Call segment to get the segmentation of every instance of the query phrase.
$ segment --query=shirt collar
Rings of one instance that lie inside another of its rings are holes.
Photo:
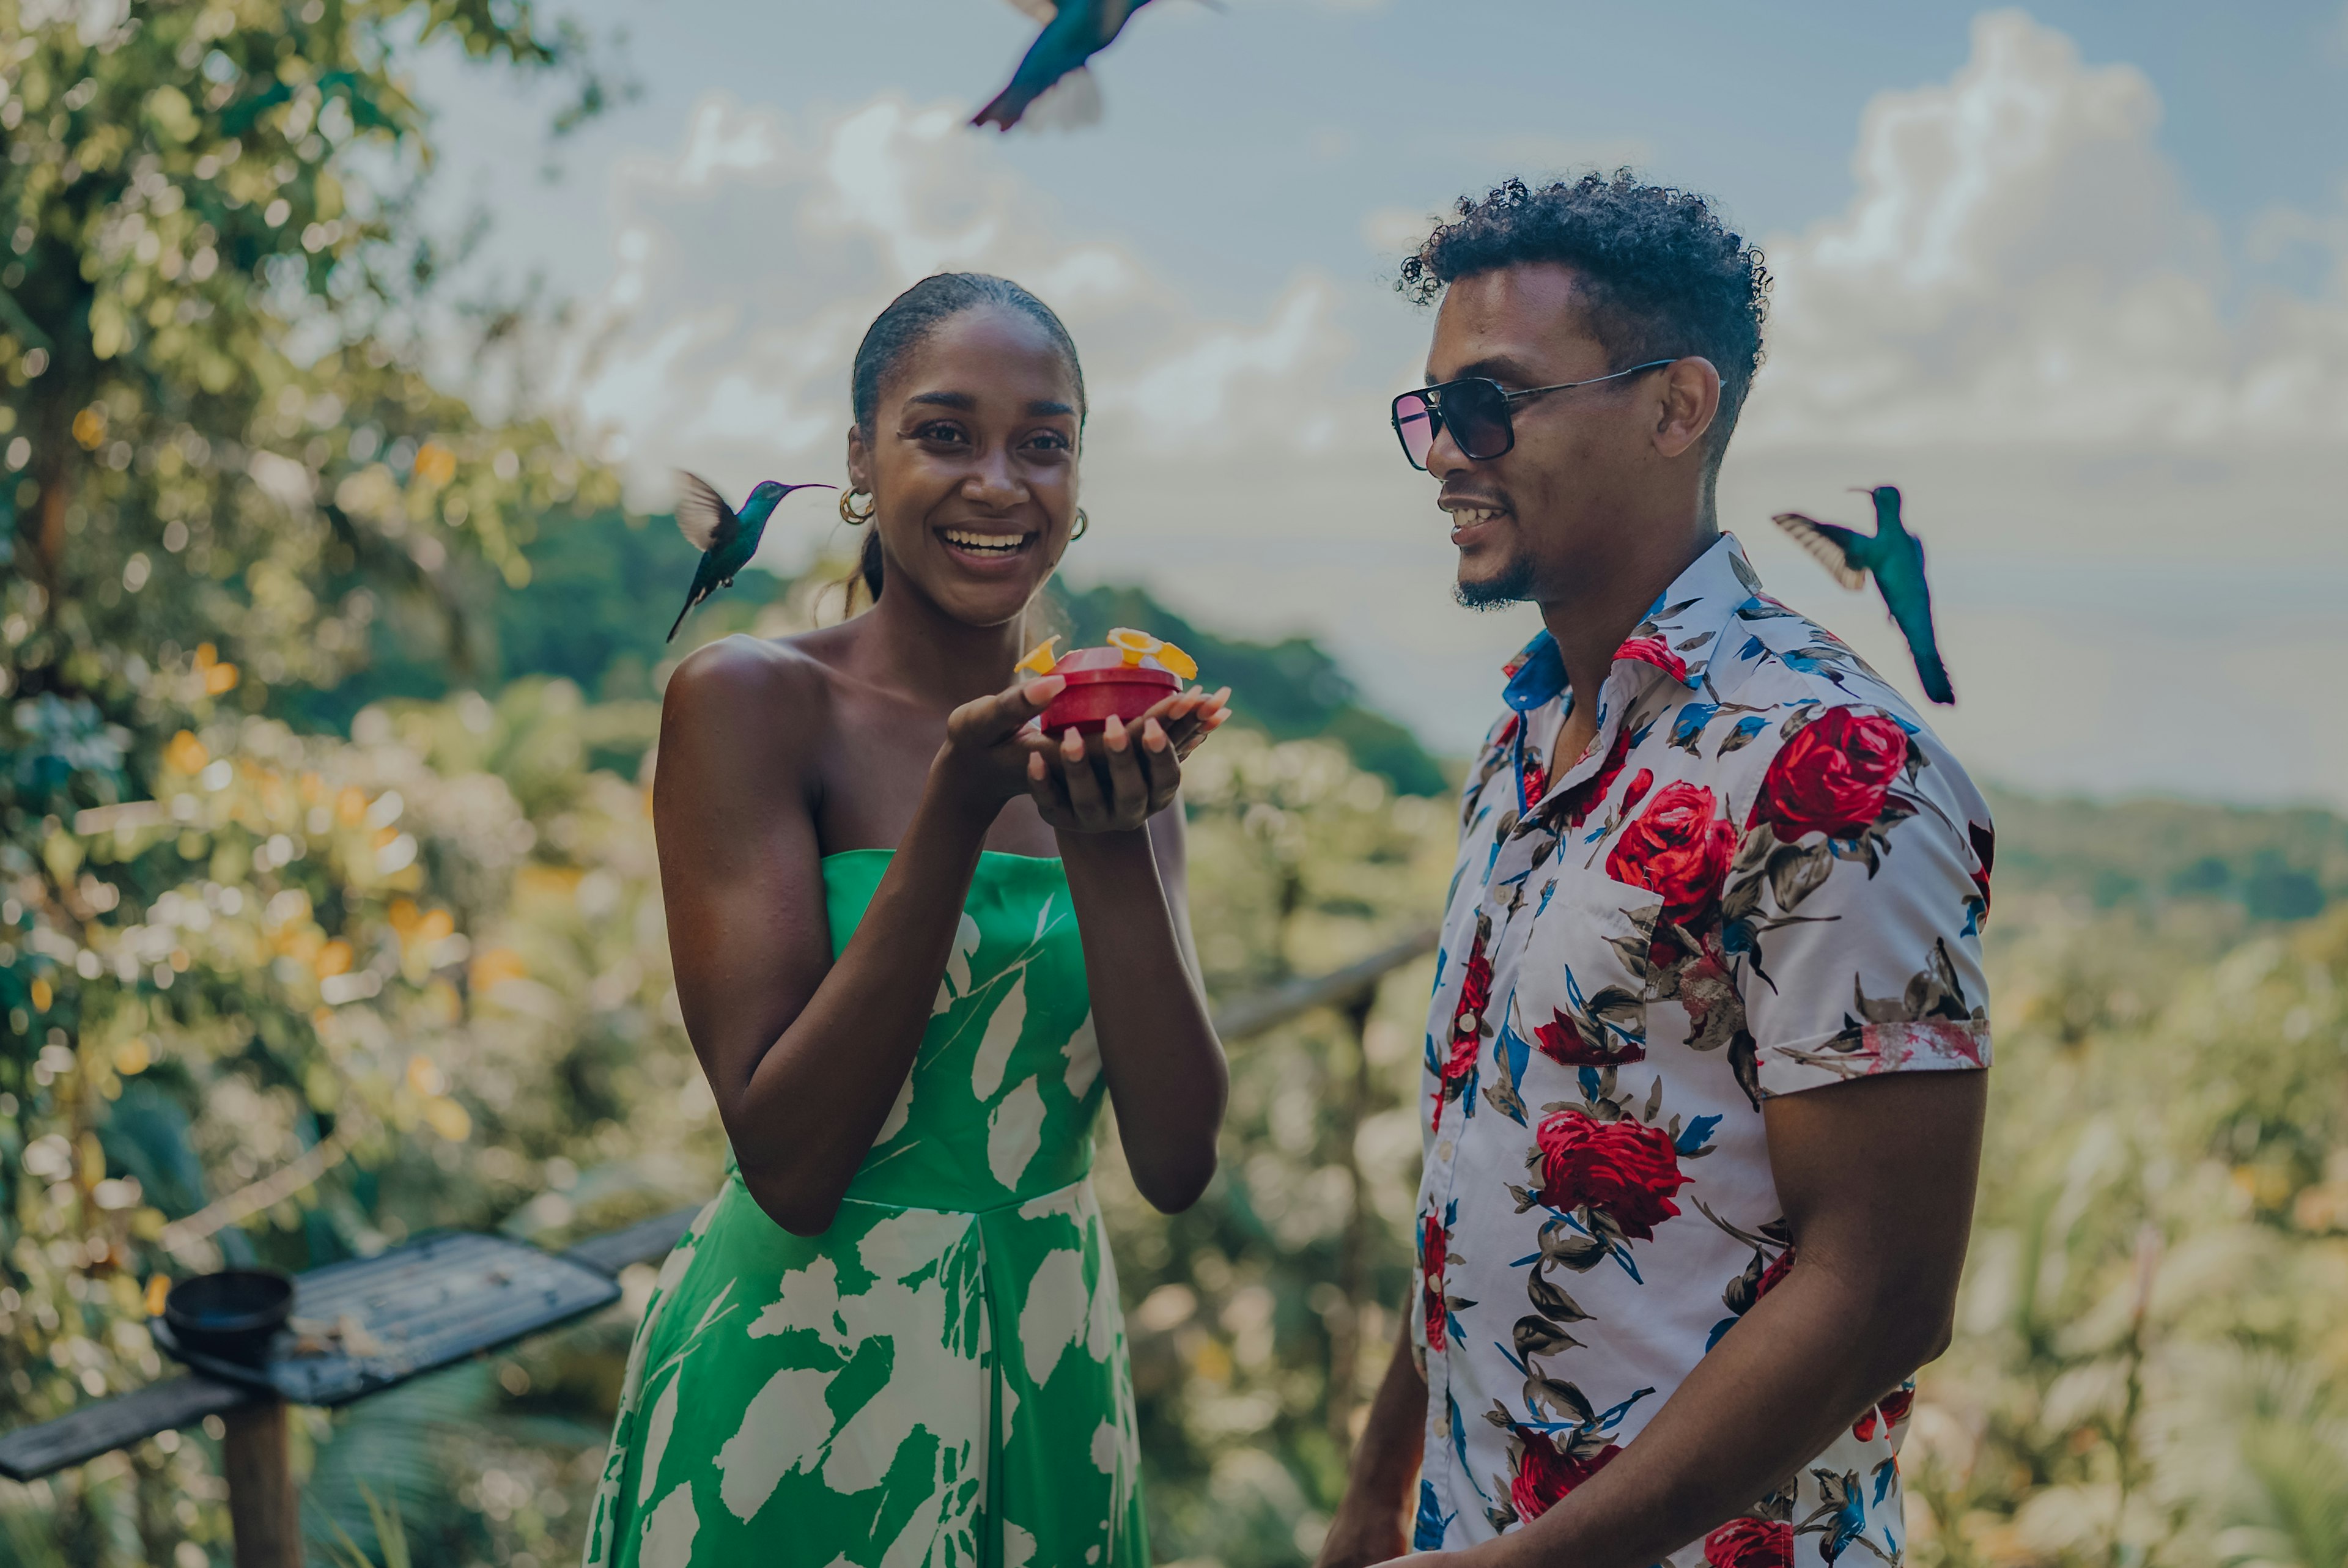
[[[1665,589],[1614,654],[1612,664],[1639,663],[1659,670],[1692,690],[1699,689],[1730,619],[1760,590],[1761,583],[1734,535],[1725,533]],[[1502,670],[1508,680],[1502,699],[1514,712],[1526,713],[1562,695],[1568,684],[1561,652],[1545,627]]]

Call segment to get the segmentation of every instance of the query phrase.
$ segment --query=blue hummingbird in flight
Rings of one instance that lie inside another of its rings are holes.
[[[1883,485],[1859,492],[1871,495],[1877,516],[1877,529],[1873,535],[1819,521],[1798,512],[1777,513],[1773,519],[1848,589],[1862,589],[1871,573],[1891,618],[1905,637],[1926,694],[1936,703],[1952,704],[1956,698],[1936,644],[1922,543],[1901,521],[1901,493],[1896,487]]]
[[[757,552],[769,518],[783,497],[798,489],[812,487],[837,488],[829,485],[788,485],[768,479],[755,486],[737,514],[708,482],[687,471],[678,470],[679,493],[675,520],[686,539],[703,552],[685,601],[666,640],[673,641],[687,614],[716,589],[728,586]]]
[[[1057,87],[1045,108],[1055,121],[1066,125],[1088,123],[1100,118],[1099,91],[1085,64],[1117,37],[1133,14],[1149,0],[1010,0],[1044,26],[1016,68],[1010,83],[973,118],[972,124],[1006,130],[1017,124],[1037,100]]]

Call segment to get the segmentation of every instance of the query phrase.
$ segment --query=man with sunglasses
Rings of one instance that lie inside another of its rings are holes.
[[[1437,308],[1426,386],[1395,399],[1392,419],[1406,457],[1434,478],[1458,550],[1457,597],[1471,607],[1531,600],[1546,627],[1507,669],[1504,708],[1469,775],[1417,1103],[1425,1150],[1414,1300],[1320,1560],[1334,1568],[1431,1552],[1465,1563],[1589,1568],[1753,1568],[1900,1559],[1907,1534],[1897,1461],[1918,1368],[1948,1343],[1977,1169],[1990,1044],[1979,951],[1993,844],[1986,804],[1909,702],[1826,630],[1772,600],[1714,513],[1716,472],[1761,354],[1764,262],[1697,198],[1622,174],[1530,190],[1514,180],[1461,209],[1403,264],[1404,288]]]

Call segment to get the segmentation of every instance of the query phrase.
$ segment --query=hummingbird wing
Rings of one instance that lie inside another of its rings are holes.
[[[1017,67],[1010,83],[973,118],[971,124],[1007,130],[1018,124],[1039,97],[1114,40],[1132,14],[1149,0],[1062,0],[1049,6],[1050,18]],[[1012,0],[1024,11],[1039,15],[1048,0]],[[1071,109],[1082,112],[1082,90]]]
[[[695,474],[681,469],[675,471],[680,491],[675,507],[675,520],[682,534],[695,548],[705,553],[724,546],[738,528],[738,517],[714,487]]]
[[[1868,579],[1860,553],[1864,537],[1852,529],[1818,521],[1804,514],[1788,512],[1775,515],[1773,518],[1802,548],[1823,565],[1842,587],[1854,591],[1864,587]]]
[[[1035,97],[1025,113],[1022,123],[1041,129],[1073,130],[1099,123],[1105,116],[1105,104],[1096,76],[1082,66],[1066,75]]]

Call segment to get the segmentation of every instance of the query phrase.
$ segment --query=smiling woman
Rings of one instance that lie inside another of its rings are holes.
[[[1189,1206],[1211,1175],[1227,1077],[1195,977],[1178,792],[1182,757],[1223,720],[1222,698],[1175,691],[1135,724],[1047,738],[1033,724],[1066,682],[1014,679],[1029,609],[1075,532],[1085,394],[1073,343],[1048,307],[1005,280],[960,273],[924,280],[881,313],[856,356],[844,518],[870,528],[862,569],[873,608],[846,623],[777,643],[728,638],[682,663],[665,696],[654,808],[680,1002],[734,1153],[726,1184],[664,1266],[633,1352],[589,1540],[590,1564],[936,1562],[1146,1563],[1134,1409],[1115,1277],[1090,1182],[1091,1124],[1104,1094],[1117,1102],[1127,1161],[1145,1198],[1168,1212]]]

